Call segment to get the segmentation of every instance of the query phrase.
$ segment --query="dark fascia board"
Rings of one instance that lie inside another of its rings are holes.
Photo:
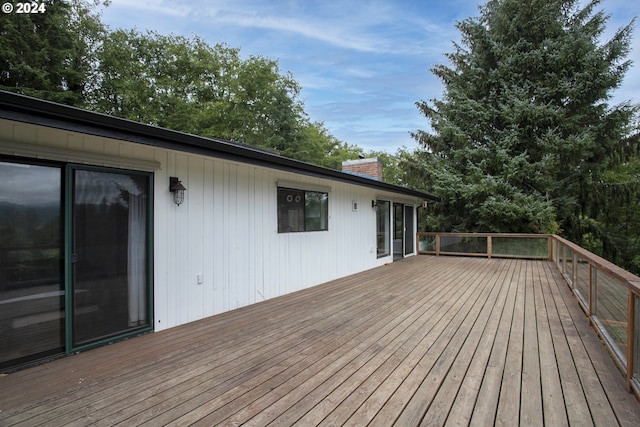
[[[0,91],[0,118],[114,139],[240,162],[325,179],[353,184],[426,200],[441,201],[436,196],[407,188],[287,158],[271,152],[246,145],[220,139],[202,137],[93,112],[5,91]]]

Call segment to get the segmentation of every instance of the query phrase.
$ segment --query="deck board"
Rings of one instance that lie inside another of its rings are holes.
[[[179,327],[99,348],[18,372],[0,378],[0,426],[26,425],[152,425],[383,425],[577,425],[636,426],[640,417],[640,403],[625,389],[622,375],[590,326],[577,301],[550,262],[542,261],[419,256]]]
[[[545,291],[553,282],[553,278],[547,275],[547,269],[537,269],[535,279],[540,286],[533,286],[537,305],[536,315],[538,324],[538,339],[540,363],[540,372],[542,399],[542,408],[545,425],[562,427],[568,425],[567,412],[564,399],[562,399],[563,391],[557,364],[550,320],[548,311],[554,308],[554,303],[549,294]]]
[[[526,290],[524,280],[526,276],[526,272],[524,265],[520,265],[520,273],[515,280],[517,286],[515,304],[511,321],[509,338],[507,343],[506,354],[501,382],[500,392],[496,416],[493,424],[504,426],[513,426],[517,425],[519,420],[522,378],[523,346],[525,299]]]
[[[511,262],[508,268],[504,269],[497,281],[501,289],[499,297],[495,301],[492,311],[482,334],[478,347],[473,355],[455,400],[450,410],[446,425],[455,426],[465,426],[470,423],[475,408],[480,408],[476,404],[494,346],[499,328],[501,324],[507,325],[503,318],[503,313],[508,308],[510,299],[515,293],[514,287],[506,285],[506,281],[511,281],[516,263]],[[485,411],[478,410],[477,415]]]
[[[543,410],[540,360],[541,356],[540,343],[540,336],[544,333],[543,324],[538,322],[537,314],[543,309],[541,300],[536,297],[536,287],[526,285],[526,283],[533,283],[533,269],[528,269],[524,278],[525,284],[524,322],[523,337],[522,372],[522,388],[520,396],[520,405],[521,409],[520,420],[520,425],[538,426],[543,424]]]

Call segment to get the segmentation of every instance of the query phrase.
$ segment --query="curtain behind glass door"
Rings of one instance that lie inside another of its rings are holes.
[[[73,189],[73,311],[73,346],[75,347],[126,333],[150,325],[149,310],[147,229],[149,218],[149,175],[89,170],[75,170]]]

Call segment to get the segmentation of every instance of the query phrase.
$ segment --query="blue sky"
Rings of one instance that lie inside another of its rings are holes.
[[[163,34],[198,35],[210,44],[223,43],[240,49],[243,58],[253,55],[278,60],[281,72],[290,72],[303,88],[301,98],[312,121],[323,122],[332,135],[345,142],[357,145],[367,150],[378,150],[393,153],[400,147],[415,148],[416,144],[408,132],[429,128],[426,119],[418,113],[415,102],[441,97],[444,87],[429,71],[435,64],[448,64],[444,54],[453,51],[452,43],[459,40],[459,33],[455,28],[455,22],[478,14],[478,2],[471,0],[333,0],[218,0],[197,2],[182,0],[112,0],[112,5],[103,11],[102,21],[113,29],[134,27],[140,30],[153,30]],[[640,104],[640,22],[638,22],[630,56],[634,63],[621,89],[614,94],[613,103],[629,100]],[[605,37],[640,14],[640,3],[636,0],[603,0],[601,6],[611,16]]]

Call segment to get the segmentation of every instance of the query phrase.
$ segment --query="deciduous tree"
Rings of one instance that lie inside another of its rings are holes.
[[[211,46],[198,37],[188,38],[151,32],[143,34],[135,30],[118,30],[110,33],[98,53],[98,74],[99,84],[90,96],[90,106],[95,110],[141,122],[200,135],[226,139],[272,150],[294,158],[305,157],[302,130],[307,120],[302,103],[299,99],[300,87],[290,74],[281,73],[276,61],[260,57],[240,58],[240,50],[221,44]]]

